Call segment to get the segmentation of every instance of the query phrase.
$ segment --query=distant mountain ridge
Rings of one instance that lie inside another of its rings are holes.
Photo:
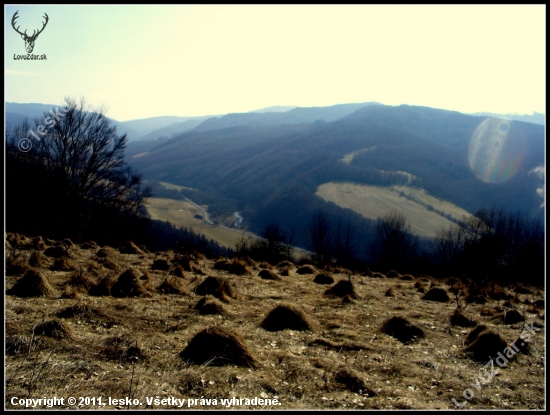
[[[143,142],[130,144],[127,154],[129,162],[147,179],[167,182],[199,189],[186,196],[223,214],[240,211],[252,231],[259,232],[270,222],[278,222],[290,229],[302,227],[307,224],[315,210],[330,210],[333,215],[351,217],[367,226],[366,221],[315,196],[318,186],[329,182],[352,183],[383,187],[407,185],[425,189],[430,195],[450,202],[472,213],[483,207],[500,207],[512,211],[521,211],[542,218],[540,191],[541,179],[529,172],[544,164],[544,127],[533,123],[514,122],[500,126],[510,129],[500,151],[491,151],[502,146],[498,141],[492,148],[481,142],[481,148],[488,153],[479,161],[470,154],[472,142],[484,125],[501,125],[491,117],[472,116],[453,111],[406,105],[400,106],[368,105],[334,121],[320,121],[296,124],[259,125],[257,116],[229,115],[220,119],[228,122],[250,120],[253,124],[214,129],[203,129],[216,120],[208,120],[199,127],[160,143]],[[345,155],[356,152],[350,163],[341,162]],[[480,177],[488,168],[493,169],[493,176]],[[482,172],[476,171],[472,163],[482,163]],[[499,157],[503,150],[507,157]]]

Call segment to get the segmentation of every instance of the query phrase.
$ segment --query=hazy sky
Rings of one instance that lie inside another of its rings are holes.
[[[545,112],[546,68],[545,5],[515,6],[101,6],[17,6],[5,6],[5,98],[6,102],[61,104],[65,96],[84,97],[95,106],[106,105],[108,116],[121,121],[163,115],[194,116],[249,111],[275,105],[322,106],[344,103],[376,101],[388,105],[410,104],[467,112],[521,113]],[[19,60],[16,55],[26,55],[24,40],[10,25],[15,11],[19,11],[16,27],[30,35],[42,26],[44,13],[48,14],[50,22],[36,40],[33,55],[47,55],[47,60]]]

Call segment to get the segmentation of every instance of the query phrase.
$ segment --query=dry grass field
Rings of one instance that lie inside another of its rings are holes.
[[[208,259],[197,253],[147,252],[131,244],[121,249],[98,246],[94,243],[74,244],[69,240],[57,241],[6,234],[5,321],[5,408],[22,409],[20,399],[64,398],[56,409],[78,408],[67,401],[74,396],[81,409],[176,409],[182,403],[182,409],[455,409],[456,403],[467,409],[545,409],[544,291],[518,284],[512,287],[461,285],[453,279],[437,281],[425,276],[374,273],[366,269],[361,274],[338,268],[317,269],[286,263],[275,266],[250,260]],[[517,316],[524,318],[532,333],[524,328],[522,336],[526,343],[514,354],[504,347],[517,339],[525,324]],[[467,350],[465,343],[475,324],[487,326]],[[511,360],[504,368],[497,366],[500,351]],[[496,373],[483,372],[490,355]],[[35,409],[48,409],[44,402],[35,401]],[[453,315],[458,305],[462,315]]]
[[[198,234],[203,234],[206,238],[214,240],[222,246],[233,249],[243,236],[243,231],[227,229],[205,222],[204,217],[204,213],[196,206],[189,202],[182,200],[178,200],[163,198],[148,198],[146,205],[147,210],[153,219],[168,221],[177,226],[187,228]],[[207,210],[207,206],[202,206],[203,209]]]
[[[428,195],[423,189],[412,188],[404,186],[395,186],[393,191],[388,188],[348,183],[339,183],[329,182],[318,187],[316,194],[325,200],[336,204],[341,207],[351,209],[369,219],[381,218],[393,212],[399,212],[405,215],[410,224],[412,232],[421,237],[434,238],[438,231],[453,224],[450,220],[433,211],[429,210],[421,204],[402,196],[397,192],[402,192],[410,196],[418,198],[421,202],[426,203],[450,215],[456,219],[461,220],[470,214],[462,208]]]

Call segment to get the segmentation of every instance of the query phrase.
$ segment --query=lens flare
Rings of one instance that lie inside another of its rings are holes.
[[[523,152],[518,137],[514,137],[513,130],[513,125],[510,121],[494,118],[488,118],[480,124],[472,136],[469,149],[469,161],[470,167],[477,176],[482,180],[486,182],[495,183],[506,181],[512,177],[517,173],[523,157]]]

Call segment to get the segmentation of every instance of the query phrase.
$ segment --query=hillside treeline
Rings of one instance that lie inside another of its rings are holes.
[[[149,180],[165,181],[198,190],[184,195],[199,203],[207,203],[214,214],[226,215],[238,211],[243,212],[245,223],[252,231],[259,233],[273,221],[290,229],[302,226],[316,210],[340,210],[339,215],[347,215],[342,209],[329,206],[314,195],[318,186],[328,182],[350,182],[368,185],[384,186],[408,184],[426,189],[430,194],[458,205],[472,213],[487,206],[499,207],[509,211],[520,211],[542,219],[541,199],[537,192],[542,182],[528,172],[544,163],[544,126],[519,122],[507,123],[506,148],[512,155],[505,160],[514,174],[506,180],[485,181],[476,176],[469,163],[470,146],[477,129],[486,119],[443,110],[409,106],[391,107],[377,105],[361,108],[352,114],[332,122],[317,121],[305,124],[265,126],[243,125],[220,129],[203,131],[194,130],[164,142],[129,146],[129,155],[142,154],[127,160]],[[349,164],[342,162],[343,156],[357,152]],[[307,239],[297,235],[297,243],[304,245]],[[397,171],[410,173],[413,177],[410,184],[407,177]]]
[[[140,176],[134,173],[124,160],[127,139],[125,135],[118,136],[115,129],[101,111],[94,111],[86,106],[85,101],[77,102],[68,98],[63,108],[54,110],[54,114],[46,113],[32,125],[27,122],[6,128],[6,230],[56,239],[70,238],[76,241],[95,241],[101,244],[119,245],[131,240],[155,249],[165,249],[175,246],[176,242],[214,253],[227,252],[219,246],[192,232],[148,219],[143,203],[151,194],[149,188],[144,187]]]

